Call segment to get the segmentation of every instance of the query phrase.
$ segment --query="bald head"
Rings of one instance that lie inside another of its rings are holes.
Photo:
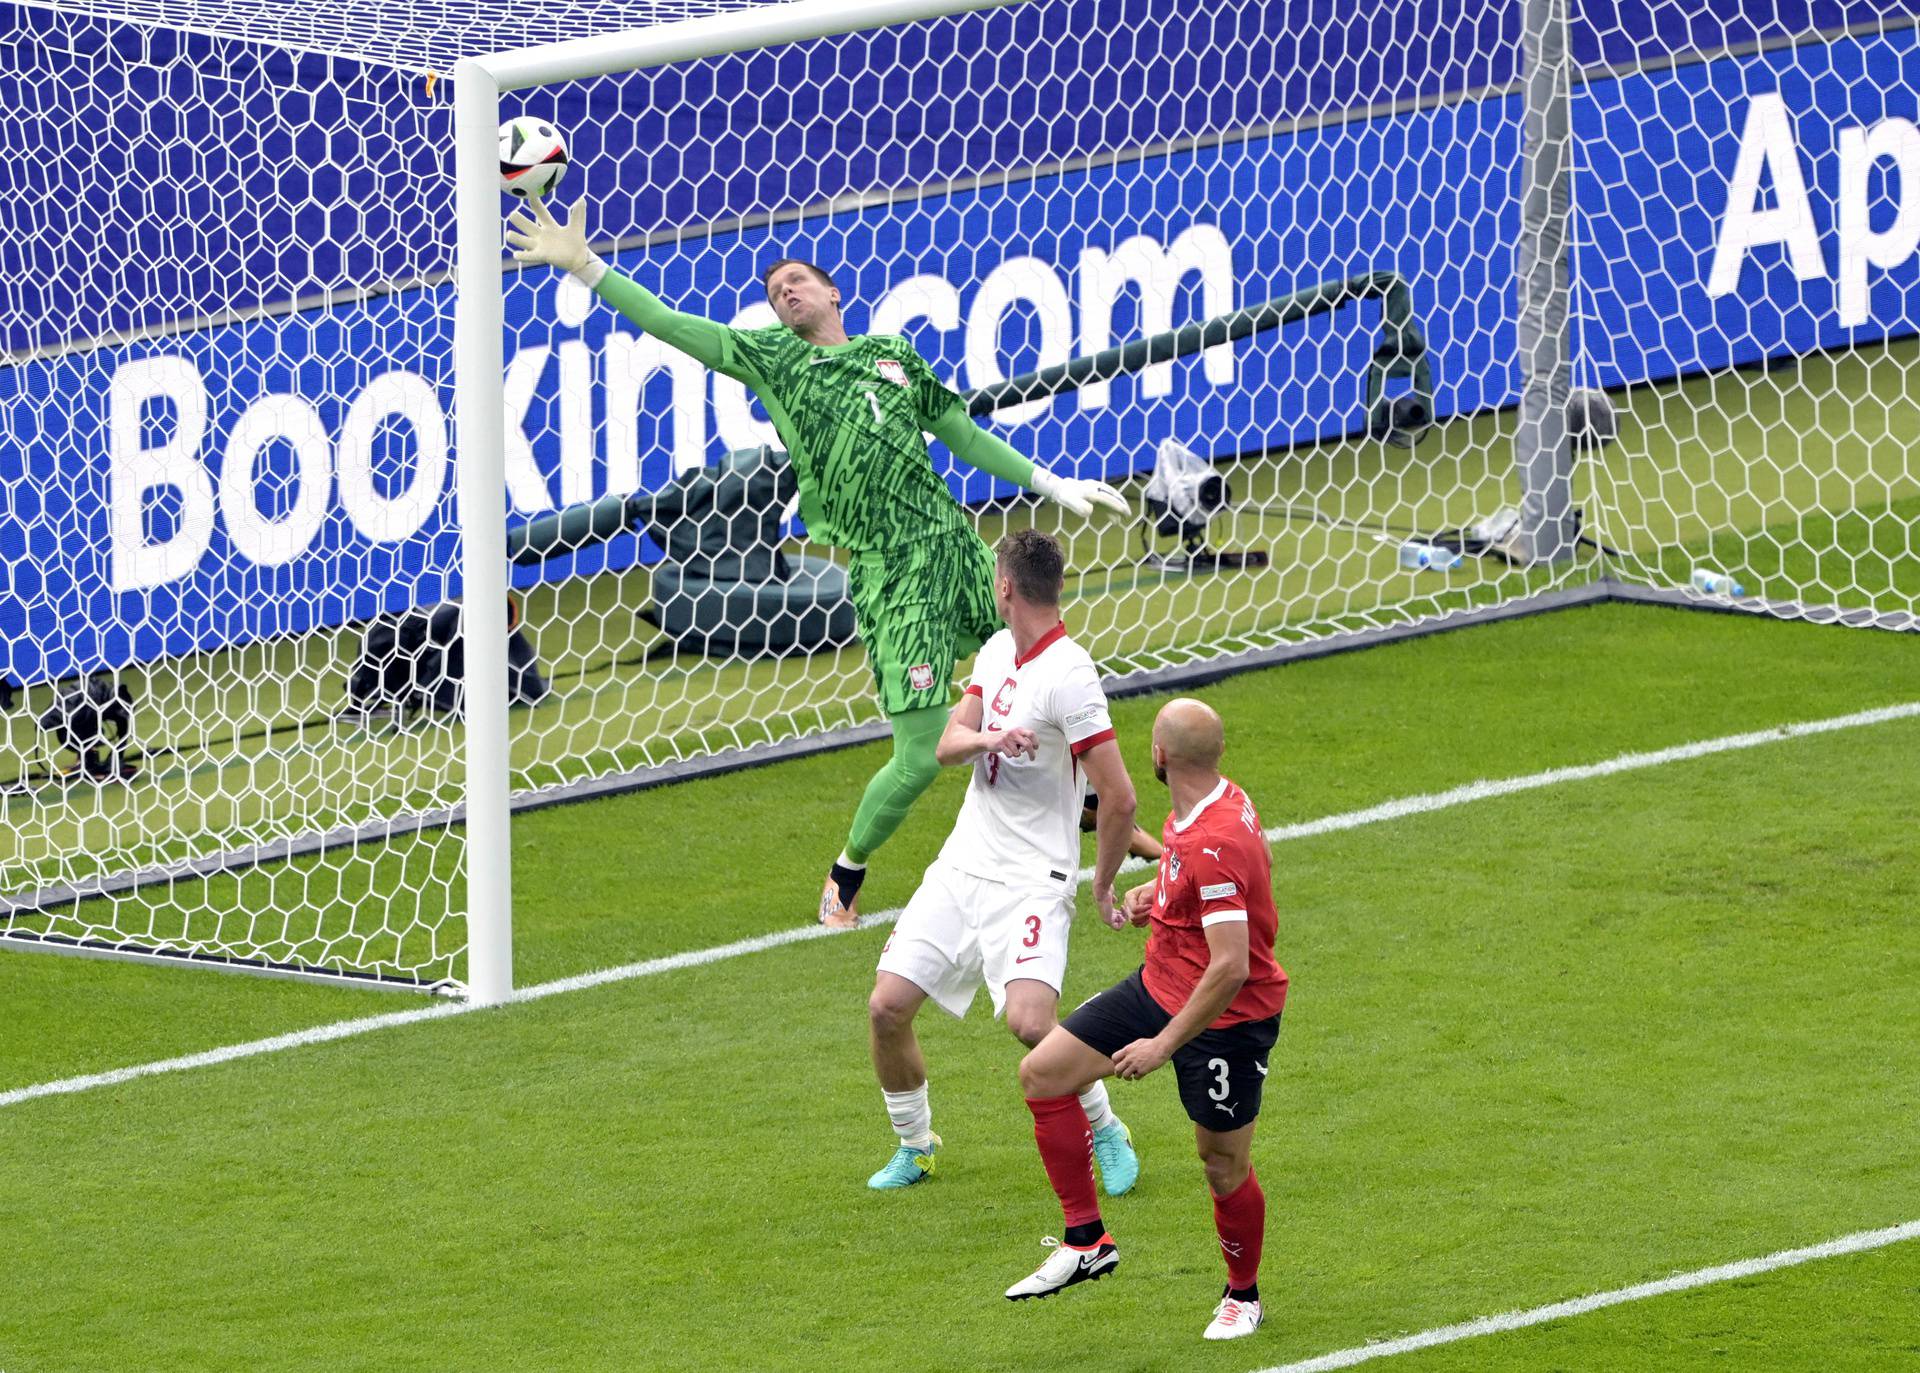
[[[1177,698],[1163,707],[1156,718],[1153,730],[1156,775],[1165,782],[1167,773],[1216,773],[1224,748],[1224,729],[1220,716],[1209,706],[1195,698]]]

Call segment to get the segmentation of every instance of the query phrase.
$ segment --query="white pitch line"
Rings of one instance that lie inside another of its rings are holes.
[[[1768,744],[1920,716],[1920,702],[1911,702],[1835,717],[1700,741],[1647,752],[1627,753],[1599,763],[1564,767],[1510,779],[1477,781],[1439,793],[1402,798],[1365,809],[1266,830],[1269,842],[1280,843],[1522,792],[1761,746]]]
[[[320,1025],[308,1029],[100,1073],[78,1076],[0,1092],[0,1109],[38,1098],[119,1085],[141,1078],[217,1065],[286,1049],[336,1041],[399,1026],[469,1014],[486,1008],[462,1002],[448,1001],[421,1008]],[[814,925],[538,984],[514,992],[512,1002],[534,1001],[556,994],[698,966],[841,932]],[[879,924],[897,917],[895,910],[870,918],[870,923]]]
[[[1800,738],[1920,716],[1920,702],[1909,703],[1696,742],[1653,751],[1624,754],[1600,763],[1565,767],[1503,780],[1473,782],[1447,791],[1407,797],[1358,810],[1266,830],[1266,839],[1276,844],[1570,782],[1592,779]],[[206,1067],[288,1049],[340,1040],[393,1027],[471,1013],[482,1008],[456,1001],[423,1008],[344,1021],[159,1061],[0,1091],[0,1109],[48,1096],[67,1095],[159,1075]],[[815,924],[533,985],[515,992],[511,1004],[686,969],[840,933]],[[897,908],[861,917],[863,929],[892,922],[901,912]],[[1089,880],[1092,869],[1082,869],[1079,880]]]
[[[0,1092],[0,1108],[42,1097],[71,1094],[118,1085],[141,1078],[220,1064],[281,1050],[344,1039],[382,1029],[466,1013],[470,1008],[463,1002],[444,1002],[416,1009],[321,1025],[272,1037],[103,1072],[67,1078]]]
[[[1607,1307],[1744,1278],[1808,1262],[1872,1250],[1920,1238],[1920,1219],[1881,1229],[1853,1233],[1823,1243],[1701,1269],[1598,1294],[1427,1330],[1410,1336],[1355,1347],[1263,1370],[1257,1373],[1326,1373],[1374,1360],[1490,1334],[1503,1333],[1555,1320],[1578,1316]]]

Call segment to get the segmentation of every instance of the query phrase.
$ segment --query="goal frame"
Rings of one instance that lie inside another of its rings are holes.
[[[454,410],[463,602],[479,606],[505,604],[510,583],[505,547],[504,290],[497,141],[502,93],[546,83],[584,79],[1004,6],[1019,0],[792,0],[783,5],[730,12],[592,38],[558,42],[459,62],[453,71],[456,232],[455,243]],[[512,996],[511,793],[507,683],[507,626],[502,615],[465,616],[466,715],[465,854],[468,904],[467,997],[478,1005],[500,1004]]]

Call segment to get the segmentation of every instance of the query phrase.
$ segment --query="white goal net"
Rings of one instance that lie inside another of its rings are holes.
[[[554,199],[583,205],[600,253],[676,308],[744,329],[774,322],[760,275],[779,256],[817,263],[841,288],[849,332],[902,334],[997,434],[1047,468],[1119,484],[1140,518],[1087,524],[932,450],[984,537],[1039,523],[1067,544],[1069,622],[1113,677],[1138,681],[1343,637],[1571,600],[1612,585],[1817,618],[1912,620],[1920,491],[1914,345],[1920,173],[1915,28],[1858,4],[1784,20],[1775,6],[1482,4],[1031,2],[505,91],[497,110],[564,130],[573,164]],[[127,952],[438,986],[466,981],[464,642],[455,349],[454,65],[461,59],[572,38],[582,71],[614,31],[757,8],[717,3],[352,6],[208,5],[6,7],[0,85],[10,143],[0,416],[0,666],[9,702],[0,739],[0,943]],[[505,264],[500,378],[509,578],[508,785],[524,801],[629,785],[736,751],[837,736],[881,722],[838,551],[807,541],[779,436],[751,391],[647,336],[568,277]]]

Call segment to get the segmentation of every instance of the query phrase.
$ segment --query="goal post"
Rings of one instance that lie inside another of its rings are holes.
[[[1516,551],[1530,559],[1556,563],[1573,557],[1575,548],[1572,520],[1572,455],[1566,420],[1566,404],[1571,391],[1569,228],[1573,152],[1571,124],[1571,56],[1567,31],[1569,0],[1521,0],[1524,166],[1516,257],[1517,347],[1522,374],[1518,421],[1514,438],[1514,465],[1520,479],[1520,524]]]
[[[454,350],[462,570],[465,606],[505,607],[509,585],[500,530],[506,527],[504,409],[499,382],[504,367],[498,166],[499,89],[493,76],[480,64],[465,60],[454,71],[454,136],[457,297]],[[507,1000],[513,985],[507,627],[505,614],[465,614],[465,809],[469,998],[483,1005]]]

